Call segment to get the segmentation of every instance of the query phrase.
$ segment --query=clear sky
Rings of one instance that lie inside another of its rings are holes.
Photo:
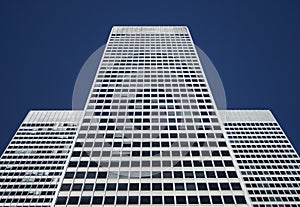
[[[71,109],[73,87],[80,69],[84,62],[95,50],[106,42],[112,25],[188,25],[195,42],[211,59],[215,65],[222,79],[226,92],[228,109],[271,109],[296,149],[300,152],[299,122],[300,112],[299,108],[300,104],[299,82],[300,68],[299,64],[300,54],[300,1],[251,0],[247,1],[185,0],[176,1],[160,0],[142,1],[106,0],[84,1],[22,0],[18,1],[10,0],[0,0],[0,88],[1,92],[0,123],[0,150],[1,154],[29,110],[34,109]]]

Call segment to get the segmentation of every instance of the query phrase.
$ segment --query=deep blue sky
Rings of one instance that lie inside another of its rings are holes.
[[[300,152],[299,123],[300,112],[299,108],[300,104],[299,83],[300,68],[299,64],[300,56],[300,1],[276,1],[272,0],[266,1],[259,0],[255,1],[203,1],[199,0],[191,1],[187,0],[173,1],[160,0],[142,1],[98,1],[26,1],[22,0],[18,1],[1,0],[0,5],[0,88],[1,92],[0,123],[0,150],[1,154],[29,110],[34,109],[71,109],[73,87],[78,73],[85,60],[100,46],[106,42],[112,25],[188,25],[195,42],[211,59],[217,68],[222,79],[226,91],[228,107],[236,109],[271,109],[296,149]]]

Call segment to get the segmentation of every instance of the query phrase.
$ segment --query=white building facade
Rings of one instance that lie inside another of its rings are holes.
[[[224,110],[219,113],[222,121],[224,124],[226,133],[235,158],[237,161],[245,184],[254,207],[265,206],[300,206],[300,160],[298,155],[274,117],[269,110]]]
[[[55,195],[59,189],[68,161],[74,141],[76,136],[78,125],[81,120],[83,111],[30,111],[14,136],[9,145],[1,157],[0,164],[0,206],[50,206],[55,200]]]
[[[6,187],[1,193],[0,205],[9,206],[156,206],[238,206],[275,207],[284,206],[295,207],[300,205],[294,194],[272,199],[265,201],[265,196],[258,195],[254,183],[251,176],[254,171],[245,170],[245,165],[252,157],[241,157],[239,149],[245,145],[237,145],[231,137],[230,119],[225,119],[226,111],[218,111],[211,93],[192,39],[187,27],[177,26],[166,26],[150,27],[113,27],[83,112],[76,112],[80,118],[75,121],[73,136],[68,143],[68,150],[64,151],[62,171],[57,175],[50,199],[43,203],[13,202],[13,195],[7,193],[7,186],[16,180],[6,180],[6,167],[0,173]],[[296,184],[288,187],[287,191],[299,192],[299,172],[294,170],[292,176]],[[293,169],[299,166],[298,157],[295,151],[290,151]],[[6,165],[8,159],[5,151],[0,163]],[[263,130],[268,131],[279,130],[275,127]],[[28,173],[35,173],[35,169],[28,169]],[[294,197],[287,201],[282,197]],[[13,163],[17,158],[10,157]],[[269,196],[269,189],[264,189]],[[257,116],[253,114],[254,123]],[[266,163],[258,162],[262,166]],[[290,150],[295,150],[289,145]]]

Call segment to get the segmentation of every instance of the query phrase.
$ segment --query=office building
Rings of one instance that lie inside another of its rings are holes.
[[[218,111],[212,95],[188,28],[181,26],[139,26],[129,27],[113,27],[111,32],[88,98],[84,110],[75,112],[62,112],[77,117],[72,121],[66,117],[61,120],[52,119],[55,127],[65,126],[70,129],[62,132],[70,132],[69,141],[60,145],[67,148],[54,155],[48,155],[49,151],[44,151],[53,162],[61,161],[61,167],[56,174],[46,175],[54,181],[49,191],[41,189],[39,195],[31,195],[25,198],[15,193],[11,193],[14,189],[14,185],[24,185],[20,179],[27,178],[21,173],[18,181],[14,174],[22,172],[12,167],[17,166],[20,159],[6,153],[11,149],[15,152],[19,145],[10,144],[1,159],[0,176],[7,188],[0,191],[0,202],[5,206],[156,206],[240,206],[273,207],[286,206],[295,207],[300,205],[297,195],[299,191],[299,159],[293,148],[270,113],[265,111],[254,112],[250,111]],[[17,133],[32,125],[26,118]],[[42,181],[31,179],[28,183],[38,187]],[[260,149],[267,146],[275,149],[271,152]],[[44,173],[30,168],[27,173]],[[48,137],[47,133],[40,135],[41,140]],[[11,177],[7,174],[6,167],[10,167]],[[43,119],[36,119],[40,122],[48,119],[46,114]],[[239,136],[240,129],[243,133],[252,135]],[[280,151],[287,157],[276,156]],[[41,157],[38,162],[40,166],[45,158]],[[281,170],[267,174],[275,170],[279,165]],[[256,128],[257,123],[267,124]],[[52,133],[51,128],[47,126],[46,130]],[[289,161],[281,165],[281,160]],[[68,127],[71,121],[74,127]],[[9,184],[12,189],[7,191]],[[263,145],[258,141],[263,140]]]

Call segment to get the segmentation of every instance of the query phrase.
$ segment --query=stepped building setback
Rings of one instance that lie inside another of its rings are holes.
[[[112,28],[84,109],[80,111],[30,111],[0,159],[0,206],[28,207],[121,206],[194,206],[269,207],[300,207],[300,161],[296,151],[269,110],[218,110],[211,92],[193,41],[187,27],[181,26],[118,26]]]

